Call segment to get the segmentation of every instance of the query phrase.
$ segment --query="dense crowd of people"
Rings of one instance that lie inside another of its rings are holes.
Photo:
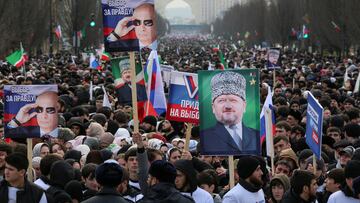
[[[59,133],[57,138],[33,138],[32,171],[33,180],[28,180],[27,170],[28,166],[26,139],[5,139],[3,133],[0,148],[0,202],[144,202],[179,202],[214,203],[277,202],[289,203],[316,202],[343,203],[360,202],[360,106],[359,88],[355,86],[360,69],[360,59],[357,55],[341,58],[334,55],[322,55],[316,52],[312,53],[281,48],[281,69],[276,69],[275,78],[272,70],[266,68],[266,48],[246,48],[241,41],[199,35],[190,37],[182,36],[165,37],[160,40],[158,50],[162,64],[174,66],[175,70],[195,73],[199,70],[220,69],[222,65],[218,52],[212,50],[217,45],[224,55],[229,69],[259,68],[261,104],[265,100],[268,85],[272,87],[274,109],[276,116],[276,129],[274,137],[275,158],[273,171],[263,143],[262,155],[251,155],[235,156],[234,167],[235,186],[230,189],[228,157],[202,155],[199,136],[199,126],[194,126],[191,130],[191,137],[187,151],[185,137],[187,124],[168,120],[162,115],[158,117],[148,115],[140,123],[140,133],[133,132],[132,105],[118,102],[112,74],[109,62],[104,62],[102,70],[89,69],[89,62],[79,56],[74,60],[70,53],[62,53],[30,57],[26,63],[25,70],[10,66],[4,61],[0,63],[0,88],[5,85],[58,84]],[[316,161],[316,170],[313,165],[313,154],[307,145],[305,140],[307,97],[310,91],[324,108],[324,116],[322,142],[322,158]],[[103,106],[104,93],[101,86],[105,86],[112,104],[111,108]],[[90,81],[92,81],[94,99],[90,101]],[[148,53],[145,50],[139,57],[144,63]]]

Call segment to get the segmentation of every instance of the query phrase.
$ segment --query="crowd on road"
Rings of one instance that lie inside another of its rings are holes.
[[[13,67],[4,61],[0,61],[0,89],[7,85],[57,84],[59,97],[56,110],[59,114],[59,133],[57,138],[33,138],[32,163],[32,181],[27,178],[28,161],[26,139],[6,139],[1,134],[0,153],[0,202],[126,202],[165,202],[228,203],[269,202],[273,203],[340,202],[345,203],[360,202],[360,95],[357,80],[360,73],[360,56],[352,55],[340,58],[334,55],[295,50],[285,47],[281,48],[281,69],[271,70],[266,68],[266,48],[256,47],[247,47],[240,41],[199,35],[190,37],[180,36],[165,37],[159,40],[158,50],[162,64],[171,65],[178,71],[195,73],[199,70],[218,69],[222,67],[221,57],[213,49],[216,45],[223,53],[228,69],[240,69],[255,68],[260,70],[260,90],[261,104],[265,100],[268,85],[273,89],[273,101],[276,118],[276,128],[274,138],[275,159],[273,172],[263,143],[262,155],[251,155],[235,156],[233,173],[229,172],[229,157],[202,155],[200,146],[199,125],[192,128],[188,151],[185,140],[186,124],[167,120],[164,115],[157,117],[148,115],[140,123],[140,133],[133,132],[132,106],[118,102],[110,64],[105,62],[102,70],[89,69],[89,62],[79,56],[74,60],[70,53],[33,56],[26,62],[25,69]],[[324,109],[321,159],[313,166],[313,153],[309,148],[305,140],[307,97],[310,91]],[[103,106],[104,93],[101,86],[106,87],[112,107]],[[229,182],[229,174],[234,174],[235,186],[231,188]],[[93,85],[93,101],[89,98],[90,80]],[[139,56],[146,60],[147,53],[143,53]]]

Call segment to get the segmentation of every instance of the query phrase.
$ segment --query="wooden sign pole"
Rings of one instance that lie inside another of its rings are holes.
[[[229,159],[229,181],[230,189],[232,189],[233,188],[235,184],[234,175],[234,158],[231,154],[228,159]],[[245,165],[244,167],[246,167]]]
[[[135,59],[135,52],[130,52],[130,62],[131,76],[132,100],[133,117],[134,129],[133,129],[135,133],[139,132],[139,121],[138,116],[137,99],[137,95],[136,78]]]
[[[185,151],[189,151],[189,145],[191,134],[191,132],[193,125],[192,123],[186,123],[185,125],[187,126],[186,133],[185,148],[184,146]]]
[[[27,138],[27,156],[29,164],[27,173],[27,177],[30,182],[33,182],[34,180],[32,166],[32,153],[33,155],[32,146],[32,138]]]
[[[273,92],[275,90],[276,78],[276,72],[274,67],[273,72]]]

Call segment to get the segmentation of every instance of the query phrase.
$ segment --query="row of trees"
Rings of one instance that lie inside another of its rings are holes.
[[[50,41],[52,41],[54,52],[58,51],[67,47],[73,50],[73,38],[75,31],[82,31],[82,39],[79,38],[81,46],[80,49],[87,47],[93,47],[97,48],[103,40],[102,29],[102,22],[101,1],[95,0],[20,0],[12,1],[0,0],[0,58],[3,58],[18,48],[21,41],[26,51],[32,55],[39,53],[48,53],[50,48]],[[158,31],[159,35],[163,35],[166,30],[166,20],[159,15],[157,16],[158,26]],[[59,24],[61,28],[63,36],[61,40],[56,38],[54,30]],[[95,20],[95,26],[91,27],[89,24],[91,20]]]
[[[22,0],[12,1],[0,0],[0,45],[0,56],[2,58],[14,50],[19,48],[19,43],[21,41],[26,51],[33,54],[41,50],[45,52],[49,51],[50,39],[52,37],[53,45],[56,49],[61,42],[55,37],[54,30],[57,25],[61,25],[62,33],[64,38],[67,43],[72,44],[72,38],[76,21],[79,30],[88,20],[91,13],[96,13],[96,0]],[[82,9],[76,9],[76,5],[80,8]]]
[[[214,23],[214,32],[218,35],[229,35],[245,39],[251,44],[258,44],[264,41],[268,42],[272,44],[278,43],[282,45],[289,45],[296,43],[322,48],[331,49],[338,51],[343,51],[352,46],[358,46],[360,39],[360,16],[358,12],[360,8],[360,1],[356,0],[318,0],[314,1],[308,0],[250,0],[245,3],[239,4],[229,9],[221,19],[217,19]],[[292,29],[298,33],[302,31],[304,24],[309,31],[309,39],[299,39],[303,41],[301,43],[296,36],[292,36]]]

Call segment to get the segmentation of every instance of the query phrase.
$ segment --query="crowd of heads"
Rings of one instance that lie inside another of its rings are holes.
[[[274,138],[274,171],[271,171],[270,159],[266,156],[265,143],[262,144],[262,154],[235,157],[234,174],[236,183],[247,181],[257,188],[262,188],[267,198],[279,203],[289,190],[307,199],[328,199],[331,193],[341,190],[348,196],[359,198],[360,184],[360,133],[359,93],[355,91],[356,78],[360,71],[359,66],[360,58],[353,56],[342,58],[332,55],[324,56],[317,52],[311,53],[281,48],[281,69],[276,70],[276,77],[274,82],[273,71],[266,68],[266,50],[259,48],[245,48],[230,40],[200,36],[192,37],[174,37],[161,39],[158,50],[164,64],[173,65],[177,71],[194,72],[207,69],[212,63],[215,68],[220,68],[220,59],[217,53],[212,50],[212,45],[219,44],[228,62],[229,68],[257,68],[260,72],[261,104],[265,100],[268,85],[273,88],[273,100],[276,117],[276,126]],[[1,62],[0,86],[12,84],[57,84],[59,89],[57,105],[59,134],[57,138],[33,138],[33,146],[32,163],[34,180],[48,180],[47,184],[40,184],[61,188],[73,199],[81,201],[93,196],[104,187],[116,188],[118,192],[129,199],[136,197],[140,194],[141,189],[138,183],[139,161],[137,157],[137,146],[133,139],[132,105],[118,103],[109,63],[105,63],[102,71],[88,69],[88,62],[82,60],[80,56],[73,62],[70,54],[62,53],[50,57],[44,55],[30,58],[25,67],[26,71],[25,75],[17,69]],[[199,136],[199,126],[192,127],[189,151],[185,150],[185,140],[186,124],[168,120],[163,116],[146,116],[140,123],[141,140],[145,147],[150,167],[148,171],[149,177],[147,182],[150,187],[162,182],[171,183],[181,192],[192,192],[201,187],[220,201],[229,189],[229,163],[227,157],[202,155]],[[0,173],[7,182],[14,183],[25,178],[29,163],[26,157],[26,139],[14,139],[9,143],[0,144]],[[313,163],[313,154],[307,145],[305,139],[307,98],[310,91],[324,108],[324,116],[321,159],[316,159],[316,169]],[[102,106],[103,94],[101,85],[105,86],[112,104],[112,108]],[[90,80],[94,85],[94,99],[90,101],[89,88]],[[139,57],[146,58],[147,53],[142,53]],[[345,71],[349,79],[344,81]],[[77,194],[76,190],[83,191]],[[240,96],[244,93],[238,92]]]

